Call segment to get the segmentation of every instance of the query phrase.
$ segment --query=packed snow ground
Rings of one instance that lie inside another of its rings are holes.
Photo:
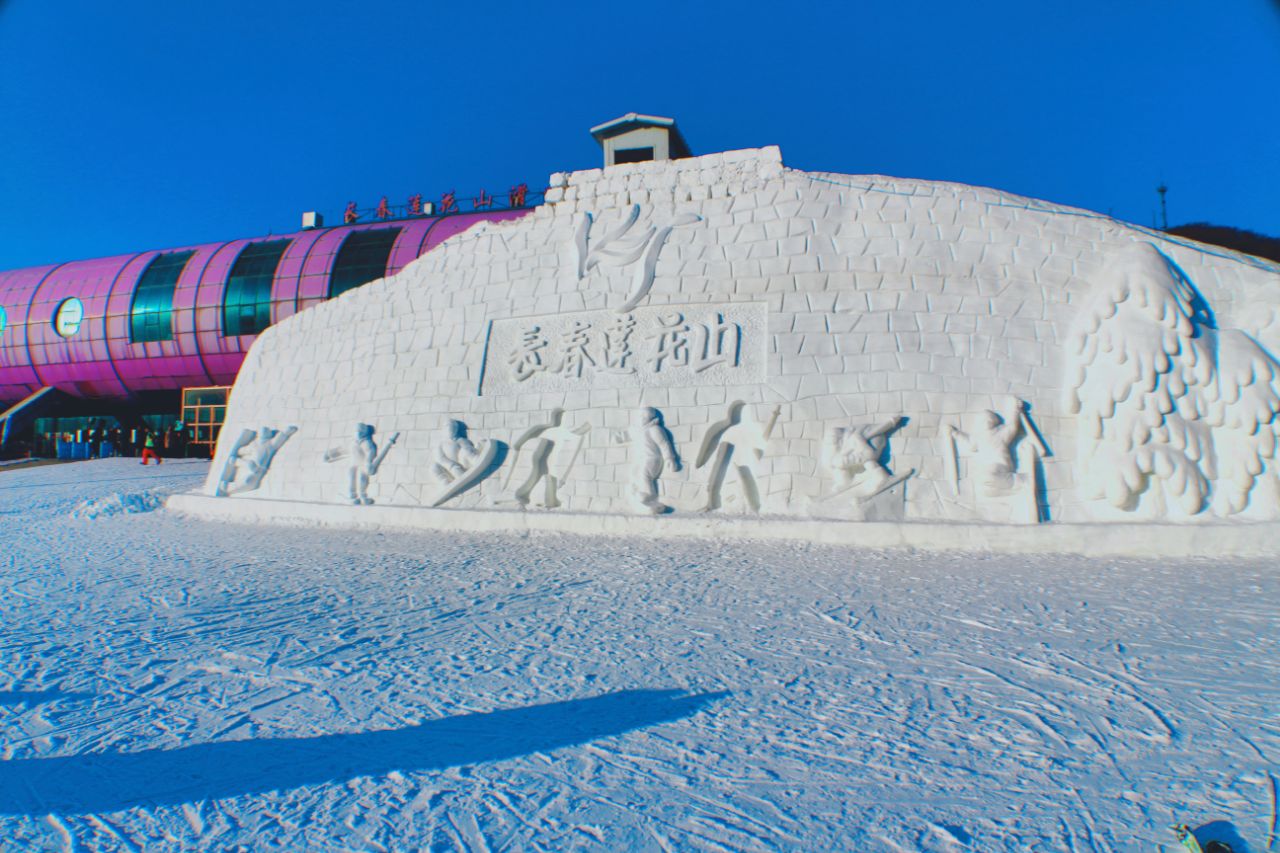
[[[0,471],[0,845],[7,849],[498,850],[1172,850],[1174,819],[1236,835],[1237,850],[1271,850],[1280,749],[1280,569],[1272,562],[1155,562],[917,554],[759,544],[376,533],[202,523],[155,510],[158,495],[200,484],[206,465],[109,460]]]

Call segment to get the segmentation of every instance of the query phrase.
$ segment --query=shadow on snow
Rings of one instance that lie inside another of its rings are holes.
[[[58,689],[53,689],[42,691],[0,691],[0,705],[25,705],[30,706],[64,700],[71,701],[92,699],[94,694],[83,693],[65,692]]]
[[[400,729],[300,738],[277,738],[208,743],[175,749],[93,753],[58,757],[0,761],[0,813],[38,815],[57,812],[78,814],[112,812],[140,806],[168,805],[335,782],[398,771],[419,771],[501,760],[579,744],[692,715],[726,693],[685,694],[675,690],[628,690],[589,698],[444,718]]]

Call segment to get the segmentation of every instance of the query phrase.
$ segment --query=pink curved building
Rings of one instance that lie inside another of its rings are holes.
[[[515,219],[530,211],[526,208],[407,219],[301,231],[293,234],[216,243],[0,272],[0,403],[13,404],[46,387],[89,398],[128,398],[142,392],[232,383],[246,353],[260,329],[350,288],[394,273],[444,240],[478,222]],[[263,245],[255,268],[236,270],[237,262]]]
[[[6,440],[17,417],[23,401],[50,396],[50,388],[81,399],[79,413],[112,414],[157,408],[155,402],[139,406],[139,400],[159,396],[173,400],[183,388],[232,385],[250,345],[265,327],[349,289],[396,272],[448,238],[482,221],[512,220],[528,213],[532,207],[515,207],[310,229],[286,235],[244,239],[0,272],[0,413],[12,406],[12,417],[0,416]],[[165,402],[163,410],[177,416],[177,402]]]

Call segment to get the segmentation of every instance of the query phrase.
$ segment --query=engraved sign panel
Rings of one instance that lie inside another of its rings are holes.
[[[763,303],[710,304],[647,306],[623,313],[605,310],[495,320],[490,323],[478,395],[574,391],[593,388],[749,384],[764,381],[767,343],[767,305]]]

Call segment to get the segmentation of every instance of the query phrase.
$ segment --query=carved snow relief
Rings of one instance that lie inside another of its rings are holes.
[[[225,461],[214,492],[216,496],[225,497],[258,489],[269,470],[277,452],[298,430],[298,426],[290,426],[282,432],[264,425],[258,430],[244,429],[233,444]]]
[[[376,475],[384,459],[399,438],[400,433],[394,433],[380,450],[374,440],[375,429],[371,424],[357,423],[355,433],[355,439],[350,449],[332,448],[324,453],[323,461],[328,462],[348,461],[347,471],[348,475],[347,489],[343,497],[344,501],[356,505],[370,505],[375,502],[367,494],[370,479]]]
[[[701,444],[695,467],[702,469],[710,463],[706,502],[702,508],[706,513],[722,507],[722,494],[728,474],[732,473],[745,507],[752,512],[759,512],[761,504],[757,465],[763,458],[781,412],[781,406],[774,407],[767,423],[763,424],[754,419],[741,400],[730,403],[725,417],[709,426]]]
[[[636,264],[629,292],[623,302],[614,309],[618,313],[625,313],[633,310],[647,296],[654,282],[658,256],[673,228],[700,221],[701,217],[695,214],[681,214],[673,217],[668,224],[660,228],[652,224],[642,228],[637,226],[641,209],[639,203],[631,207],[622,223],[615,229],[593,238],[595,219],[592,213],[583,213],[575,230],[575,248],[577,256],[577,277],[579,281],[587,277],[594,268],[601,266],[624,268]]]
[[[1277,518],[1277,414],[1280,410],[1280,364],[1252,338],[1237,329],[1218,330],[1208,305],[1178,268],[1151,244],[1136,244],[1126,249],[1094,287],[1067,341],[1066,410],[1078,414],[1080,486],[1085,498],[1152,518],[1191,516],[1211,508],[1220,517],[1246,512],[1259,517]],[[1269,498],[1254,508],[1254,492],[1263,490]]]
[[[538,213],[454,236],[394,276],[287,318],[258,339],[241,372],[206,491],[262,499],[508,511],[494,523],[592,530],[594,514],[762,513],[764,522],[801,517],[847,521],[1027,523],[1191,519],[1268,520],[1280,517],[1280,309],[1280,267],[1045,204],[1011,205],[1005,195],[971,187],[882,179],[864,181],[785,170],[776,152],[739,152],[558,177]],[[695,522],[633,521],[637,530],[708,530],[734,526],[713,516]],[[259,424],[301,425],[286,451],[274,456],[287,436]],[[369,520],[395,515],[382,508],[349,514]],[[1023,531],[1010,542],[1054,534]]]
[[[479,395],[572,391],[587,388],[755,384],[765,379],[767,307],[761,302],[708,305],[677,305],[641,308],[620,315],[605,310],[492,321],[487,340]]]
[[[902,425],[906,418],[894,417],[882,422],[856,425],[841,425],[830,427],[825,433],[820,461],[822,470],[831,478],[831,487],[812,502],[812,507],[824,514],[833,514],[867,520],[901,520],[905,513],[905,490],[899,487],[916,472],[913,468],[896,474],[888,468],[889,435]]]
[[[499,456],[502,446],[499,442],[486,439],[474,444],[468,436],[466,425],[462,421],[450,419],[446,422],[442,435],[435,448],[431,470],[440,487],[432,498],[430,505],[435,508],[451,500],[492,474],[501,463]]]
[[[627,445],[631,462],[630,482],[627,494],[631,507],[638,512],[656,515],[671,512],[671,507],[660,500],[662,476],[668,467],[674,472],[681,472],[682,464],[671,434],[665,424],[661,412],[652,407],[644,407],[637,411],[633,425],[627,433],[614,433],[615,443]]]
[[[561,506],[557,491],[568,479],[581,453],[591,428],[590,422],[573,428],[563,425],[564,409],[557,408],[552,411],[547,421],[530,427],[512,445],[513,458],[509,467],[503,490],[508,488],[517,469],[527,456],[528,472],[523,483],[516,490],[512,499],[523,508],[531,503],[550,510]]]
[[[1039,506],[1039,460],[1050,452],[1026,413],[1023,401],[1010,397],[1000,412],[988,409],[972,414],[963,428],[953,423],[944,424],[943,432],[948,442],[944,452],[948,472],[956,498],[980,518],[995,522],[1035,523],[1041,521]],[[961,464],[963,458],[964,464],[963,479]]]

